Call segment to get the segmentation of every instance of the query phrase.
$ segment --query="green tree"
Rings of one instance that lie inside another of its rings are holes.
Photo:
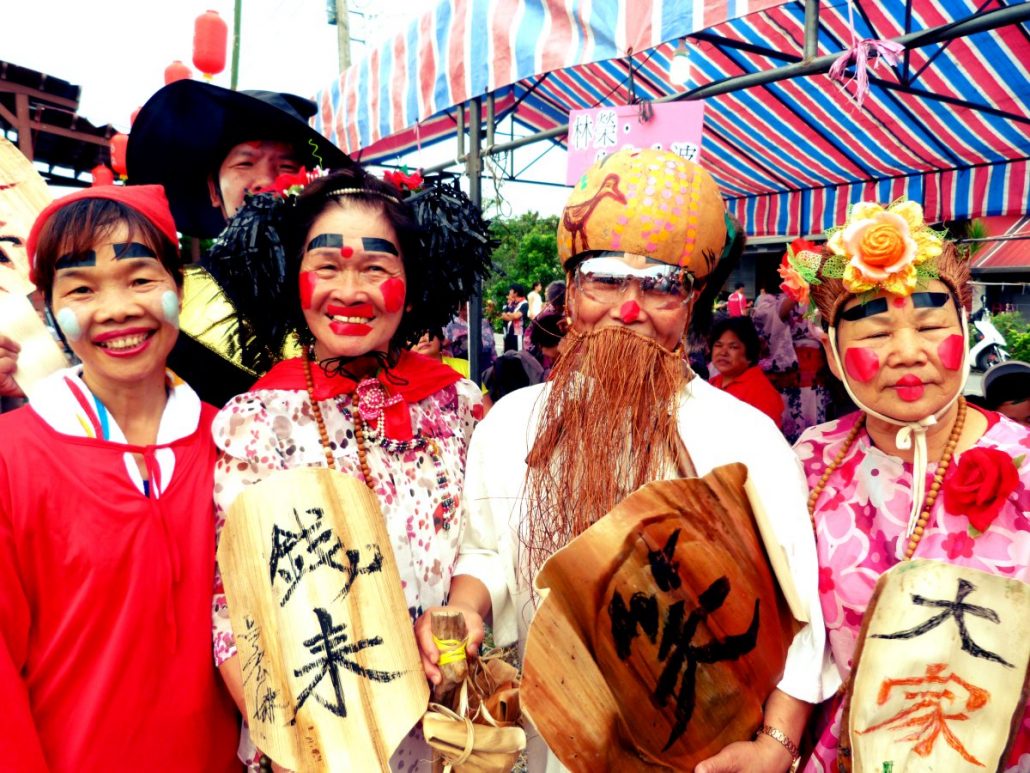
[[[492,300],[499,311],[504,306],[509,286],[515,283],[524,285],[528,290],[538,280],[545,287],[552,281],[563,278],[563,273],[558,261],[556,236],[558,221],[556,216],[541,217],[537,212],[530,212],[511,218],[497,218],[491,222],[491,233],[499,243],[493,254],[495,270],[491,277],[484,283],[484,300]],[[495,327],[499,329],[498,320],[494,320]]]
[[[1030,360],[1030,326],[1019,312],[1007,312],[993,316],[992,322],[1006,340],[1009,356],[1013,359],[1026,362]]]

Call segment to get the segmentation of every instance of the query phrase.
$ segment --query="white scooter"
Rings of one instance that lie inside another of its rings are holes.
[[[973,345],[969,353],[969,362],[972,369],[982,372],[986,371],[993,365],[1010,359],[1007,350],[1007,342],[991,321],[991,316],[986,306],[982,306],[977,311],[970,315],[970,335]]]

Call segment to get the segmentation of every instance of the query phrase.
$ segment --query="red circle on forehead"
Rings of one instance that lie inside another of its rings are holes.
[[[893,305],[897,308],[901,308],[901,307],[905,306],[906,301],[906,297],[902,296],[895,296],[892,300]]]
[[[341,255],[345,258],[349,258],[352,256],[354,251],[352,247],[348,246],[343,246],[340,250]]]

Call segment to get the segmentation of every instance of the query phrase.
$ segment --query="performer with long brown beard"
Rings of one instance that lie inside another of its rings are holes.
[[[703,308],[744,246],[738,225],[726,215],[718,186],[704,169],[673,154],[652,150],[621,150],[590,169],[573,189],[558,231],[559,254],[567,273],[570,328],[549,383],[516,391],[498,403],[472,436],[466,472],[466,524],[448,603],[465,614],[473,651],[483,638],[483,618],[491,616],[496,645],[519,641],[521,651],[537,602],[531,581],[545,561],[646,482],[702,475],[721,465],[742,462],[775,521],[773,526],[811,620],[791,643],[782,681],[766,702],[763,732],[752,742],[734,743],[696,767],[696,771],[784,771],[791,767],[810,706],[834,692],[839,682],[831,671],[823,678],[824,630],[818,603],[814,544],[805,506],[807,491],[796,459],[772,422],[760,412],[693,376],[683,357],[683,345],[693,305]],[[530,771],[560,771],[562,766],[528,727]],[[426,614],[415,627],[428,676],[436,683],[438,653],[429,631]]]

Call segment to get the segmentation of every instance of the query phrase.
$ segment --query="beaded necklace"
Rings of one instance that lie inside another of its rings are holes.
[[[937,467],[933,481],[925,499],[924,505],[914,528],[908,539],[904,555],[905,560],[911,559],[923,535],[932,509],[941,488],[945,474],[950,466],[957,445],[963,429],[966,416],[966,400],[961,396],[958,400],[958,414]],[[808,501],[808,508],[814,531],[815,525],[814,515],[817,502],[831,476],[839,467],[865,425],[865,413],[856,422],[845,439],[842,449],[835,457],[811,492]]]
[[[447,474],[443,462],[440,447],[434,439],[428,439],[419,434],[409,441],[399,441],[386,438],[383,432],[383,418],[381,412],[377,427],[366,433],[364,420],[356,409],[349,412],[353,421],[359,464],[366,486],[375,494],[375,486],[370,468],[367,460],[366,441],[376,442],[387,451],[397,453],[425,448],[429,451],[436,473],[436,482],[443,494],[440,505],[443,515],[452,514],[456,508],[456,501],[449,491]],[[307,391],[318,430],[321,443],[328,467],[335,470],[335,462],[329,436],[323,415],[314,394],[314,385],[310,357],[304,357],[304,366]],[[449,528],[449,522],[444,520],[445,528]]]
[[[320,408],[314,394],[314,385],[310,359],[304,356],[304,366],[306,386],[319,434],[327,465],[331,469],[335,469],[335,462],[325,421]],[[360,467],[367,487],[374,492],[374,488],[364,446],[363,424],[359,415],[353,416],[357,449]]]

